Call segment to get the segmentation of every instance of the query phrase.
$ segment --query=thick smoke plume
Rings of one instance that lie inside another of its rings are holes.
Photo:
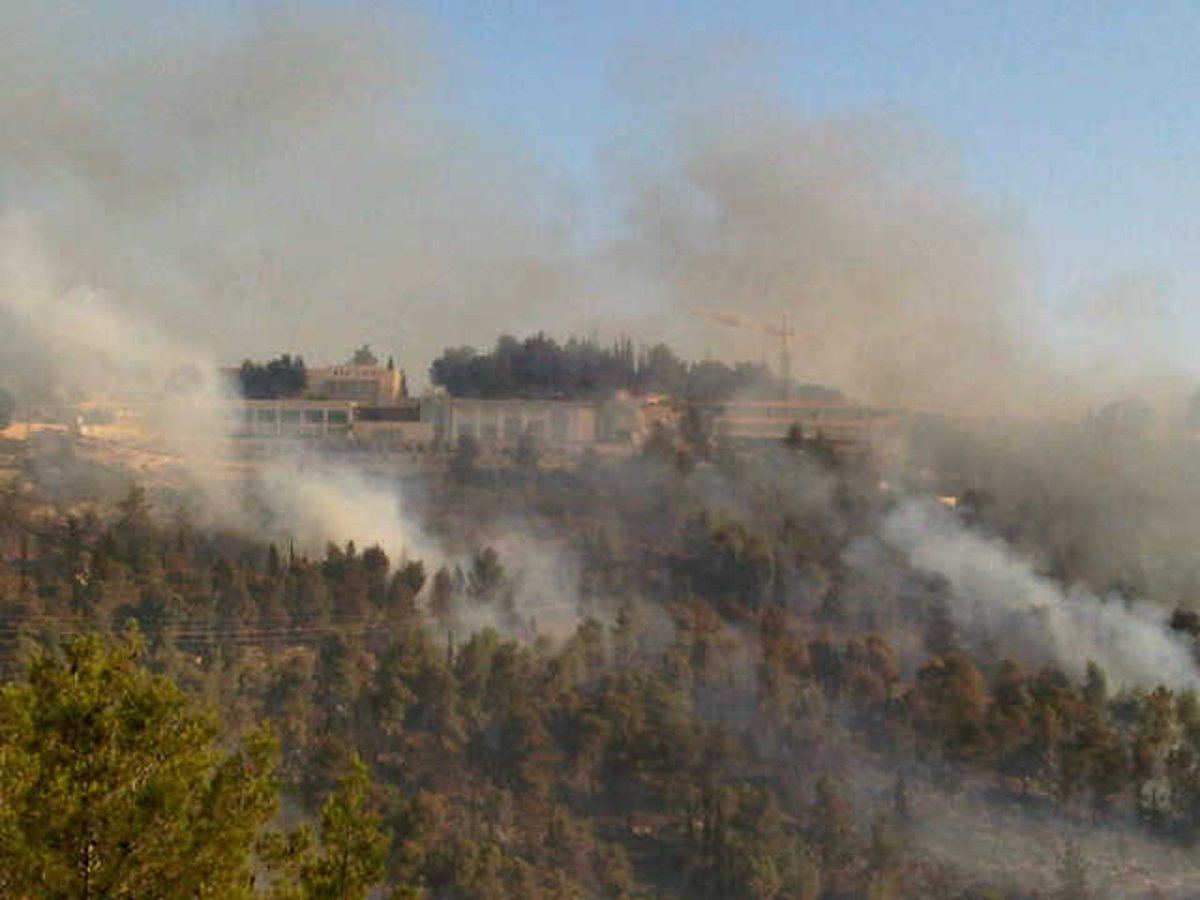
[[[359,548],[378,543],[390,553],[432,564],[440,560],[441,552],[436,541],[419,526],[414,515],[406,510],[404,499],[396,487],[344,464],[304,454],[280,454],[258,466],[253,487],[257,497],[265,506],[267,532],[291,538],[308,550],[320,550],[326,542],[344,543],[353,540]]]
[[[1035,250],[1018,217],[979,199],[950,148],[924,127],[894,114],[809,117],[774,102],[760,80],[740,80],[732,91],[684,79],[686,98],[655,99],[637,80],[662,82],[651,40],[621,86],[642,115],[654,118],[650,148],[633,140],[610,160],[611,192],[625,216],[600,238],[560,214],[572,204],[548,185],[511,136],[486,132],[455,113],[455,74],[419,20],[383,10],[255,6],[237,14],[197,13],[176,25],[134,6],[95,12],[20,0],[6,10],[0,37],[0,205],[4,212],[5,297],[0,306],[0,377],[28,394],[141,390],[187,368],[201,374],[177,420],[163,426],[198,457],[197,444],[212,440],[211,458],[222,459],[223,428],[198,424],[223,413],[225,401],[207,380],[216,363],[299,350],[310,362],[336,359],[365,339],[390,351],[418,382],[430,357],[449,344],[490,342],[498,332],[588,323],[683,341],[692,352],[716,348],[744,358],[763,353],[762,337],[690,318],[692,306],[732,310],[770,322],[791,316],[796,374],[877,402],[984,412],[1072,407],[1123,396],[1112,383],[1088,382],[1096,367],[1053,352],[1037,290]],[[1140,311],[1145,288],[1100,278],[1104,300],[1080,305],[1092,327],[1101,313],[1109,358],[1123,357],[1119,324]],[[1134,333],[1144,346],[1170,331],[1157,320]],[[1171,577],[1175,602],[1187,578]],[[1162,362],[1142,347],[1146,369]]]
[[[469,568],[470,549],[448,550],[421,525],[396,482],[356,467],[352,459],[281,449],[248,467],[239,463],[231,432],[239,401],[227,394],[214,361],[193,344],[176,339],[125,310],[100,291],[81,287],[65,288],[52,254],[29,218],[12,214],[0,221],[0,312],[21,330],[27,343],[53,361],[56,378],[96,398],[109,396],[137,408],[148,426],[145,439],[159,441],[170,457],[190,514],[201,523],[229,528],[261,538],[292,542],[300,551],[320,554],[328,543],[380,544],[394,558],[420,559],[429,571],[443,564]],[[579,571],[567,546],[537,536],[530,524],[510,519],[487,537],[512,579],[511,607],[503,612],[482,605],[464,612],[474,628],[488,626],[525,636],[567,636],[579,620]]]
[[[952,617],[966,635],[1026,654],[1034,662],[1056,664],[1073,677],[1082,678],[1089,660],[1098,664],[1115,683],[1131,687],[1152,687],[1161,683],[1181,689],[1200,686],[1196,664],[1184,643],[1168,629],[1166,614],[1161,609],[1115,597],[1102,598],[1079,586],[1066,589],[1039,575],[1004,542],[969,531],[948,511],[930,502],[909,499],[888,514],[880,530],[883,539],[917,569],[941,576],[948,583]]]
[[[54,260],[31,221],[13,214],[0,221],[0,311],[21,330],[29,344],[54,362],[56,377],[95,398],[116,397],[137,407],[153,436],[176,461],[200,520],[259,534],[297,539],[304,547],[320,550],[327,540],[383,544],[395,553],[430,551],[431,543],[402,513],[397,493],[369,483],[364,475],[327,461],[286,456],[265,460],[257,469],[255,489],[258,510],[242,502],[230,431],[236,401],[225,392],[214,360],[192,343],[179,340],[123,309],[100,290],[64,286]]]
[[[120,397],[139,406],[149,417],[155,432],[164,438],[170,450],[185,454],[197,467],[227,459],[227,400],[213,359],[191,342],[179,339],[122,308],[109,294],[92,287],[64,282],[58,263],[32,218],[14,212],[0,216],[0,316],[10,328],[9,337],[22,342],[18,362],[29,360],[33,366],[24,376],[42,375],[70,388],[71,395],[99,400]]]
[[[0,206],[33,215],[66,284],[98,285],[130,316],[188,338],[225,362],[299,348],[308,358],[334,360],[365,339],[393,351],[419,373],[438,347],[489,338],[503,328],[554,327],[563,300],[572,296],[551,198],[508,142],[444,115],[451,88],[440,75],[423,28],[398,14],[292,4],[257,8],[226,18],[215,12],[187,17],[181,27],[139,7],[87,11],[19,1],[6,6],[0,37]],[[3,362],[20,346],[5,339]]]
[[[923,130],[881,116],[813,121],[756,103],[705,115],[679,131],[674,168],[638,190],[632,204],[629,260],[679,308],[691,305],[748,312],[769,323],[788,313],[795,331],[795,372],[804,379],[829,382],[878,402],[962,408],[966,403],[1031,401],[1031,382],[1041,361],[1028,266],[1030,252],[1020,228],[973,197],[947,154]],[[757,353],[757,339],[748,336],[744,349]]]
[[[461,86],[422,22],[391,10],[253,6],[239,14],[199,13],[175,24],[137,7],[69,12],[68,4],[19,2],[7,9],[0,39],[0,205],[34,215],[67,284],[99,285],[123,310],[172,334],[185,334],[225,362],[299,349],[310,359],[336,359],[366,338],[392,352],[418,381],[431,358],[445,345],[489,343],[499,331],[632,328],[649,339],[670,338],[692,351],[754,358],[763,351],[762,338],[691,320],[692,306],[731,309],[775,323],[785,311],[795,327],[795,374],[873,401],[936,408],[1057,406],[1084,390],[1081,376],[1064,377],[1046,348],[1033,245],[1017,217],[983,201],[971,190],[953,151],[923,126],[894,115],[807,117],[773,100],[761,77],[731,79],[743,88],[718,90],[711,79],[664,79],[652,40],[637,43],[638,61],[615,79],[656,140],[623,135],[587,197],[610,197],[625,214],[598,238],[592,222],[608,214],[549,182],[512,135],[470,124],[455,108]],[[687,102],[656,101],[637,79],[688,85]],[[6,321],[0,361],[9,371],[21,345]],[[673,71],[688,58],[663,42]]]

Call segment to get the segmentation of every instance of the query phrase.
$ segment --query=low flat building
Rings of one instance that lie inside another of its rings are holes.
[[[650,401],[633,396],[624,390],[616,393],[613,397],[596,403],[596,438],[599,442],[624,446],[635,446],[641,443],[647,430],[651,414],[651,406]]]
[[[484,399],[435,396],[421,399],[421,418],[432,426],[436,443],[444,447],[454,446],[465,435],[487,446],[514,446],[525,435],[555,447],[580,447],[598,441],[596,403],[585,401],[518,399]]]
[[[347,401],[335,400],[286,399],[282,400],[246,400],[233,412],[234,420],[233,434],[238,437],[253,438],[349,438],[351,431],[355,404]]]
[[[427,449],[434,444],[434,428],[431,422],[422,421],[420,401],[405,399],[388,406],[359,406],[354,409],[353,434],[357,442],[378,448],[401,449]]]
[[[737,400],[711,406],[706,410],[711,416],[714,437],[735,443],[754,444],[783,442],[797,426],[803,439],[820,438],[832,445],[835,452],[849,456],[873,456],[888,449],[899,437],[903,422],[902,414],[894,410],[836,402],[796,399],[780,400]]]

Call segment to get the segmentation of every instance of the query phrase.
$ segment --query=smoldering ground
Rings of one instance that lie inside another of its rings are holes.
[[[909,770],[905,782],[911,807],[911,820],[900,828],[900,840],[946,868],[949,882],[957,885],[962,896],[974,896],[986,886],[1001,896],[1054,897],[1061,888],[1063,860],[1070,843],[1078,849],[1091,893],[1095,898],[1191,898],[1200,890],[1200,875],[1189,847],[1152,838],[1126,821],[1091,822],[1058,813],[1041,804],[997,799],[968,780],[953,790]],[[892,815],[897,774],[895,768],[850,752],[840,759],[839,778],[850,789],[861,818],[859,826],[865,833],[874,814]]]

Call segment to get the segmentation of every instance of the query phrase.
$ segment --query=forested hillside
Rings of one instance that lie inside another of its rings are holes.
[[[1117,828],[1132,841],[1191,847],[1200,826],[1200,703],[1192,690],[1110,683],[1098,664],[1079,675],[961,631],[948,610],[948,584],[870,542],[897,501],[866,475],[785,446],[753,457],[601,461],[575,472],[463,473],[429,484],[419,511],[446,552],[444,559],[412,559],[376,546],[331,545],[319,553],[192,525],[168,495],[133,486],[115,508],[46,497],[25,477],[0,496],[0,656],[7,681],[0,706],[0,896],[148,896],[193,896],[363,897],[376,884],[385,896],[443,898],[633,897],[694,898],[1080,897],[1152,895],[1147,873],[1121,873],[1065,836]],[[1019,856],[987,868],[965,844],[948,853],[939,829],[949,820],[985,831],[1004,813],[1035,818],[1054,859],[1039,868]],[[531,599],[530,557],[542,553],[569,572],[556,597]]]

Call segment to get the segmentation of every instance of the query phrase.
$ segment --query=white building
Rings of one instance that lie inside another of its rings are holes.
[[[469,436],[484,445],[513,446],[525,435],[555,447],[579,447],[596,442],[598,438],[596,404],[587,401],[457,398],[438,396],[421,399],[421,418],[432,425],[436,441],[443,446],[454,446],[462,436]]]
[[[347,401],[319,400],[245,400],[236,412],[234,434],[239,437],[297,438],[330,437],[348,438],[351,432],[354,404]]]

